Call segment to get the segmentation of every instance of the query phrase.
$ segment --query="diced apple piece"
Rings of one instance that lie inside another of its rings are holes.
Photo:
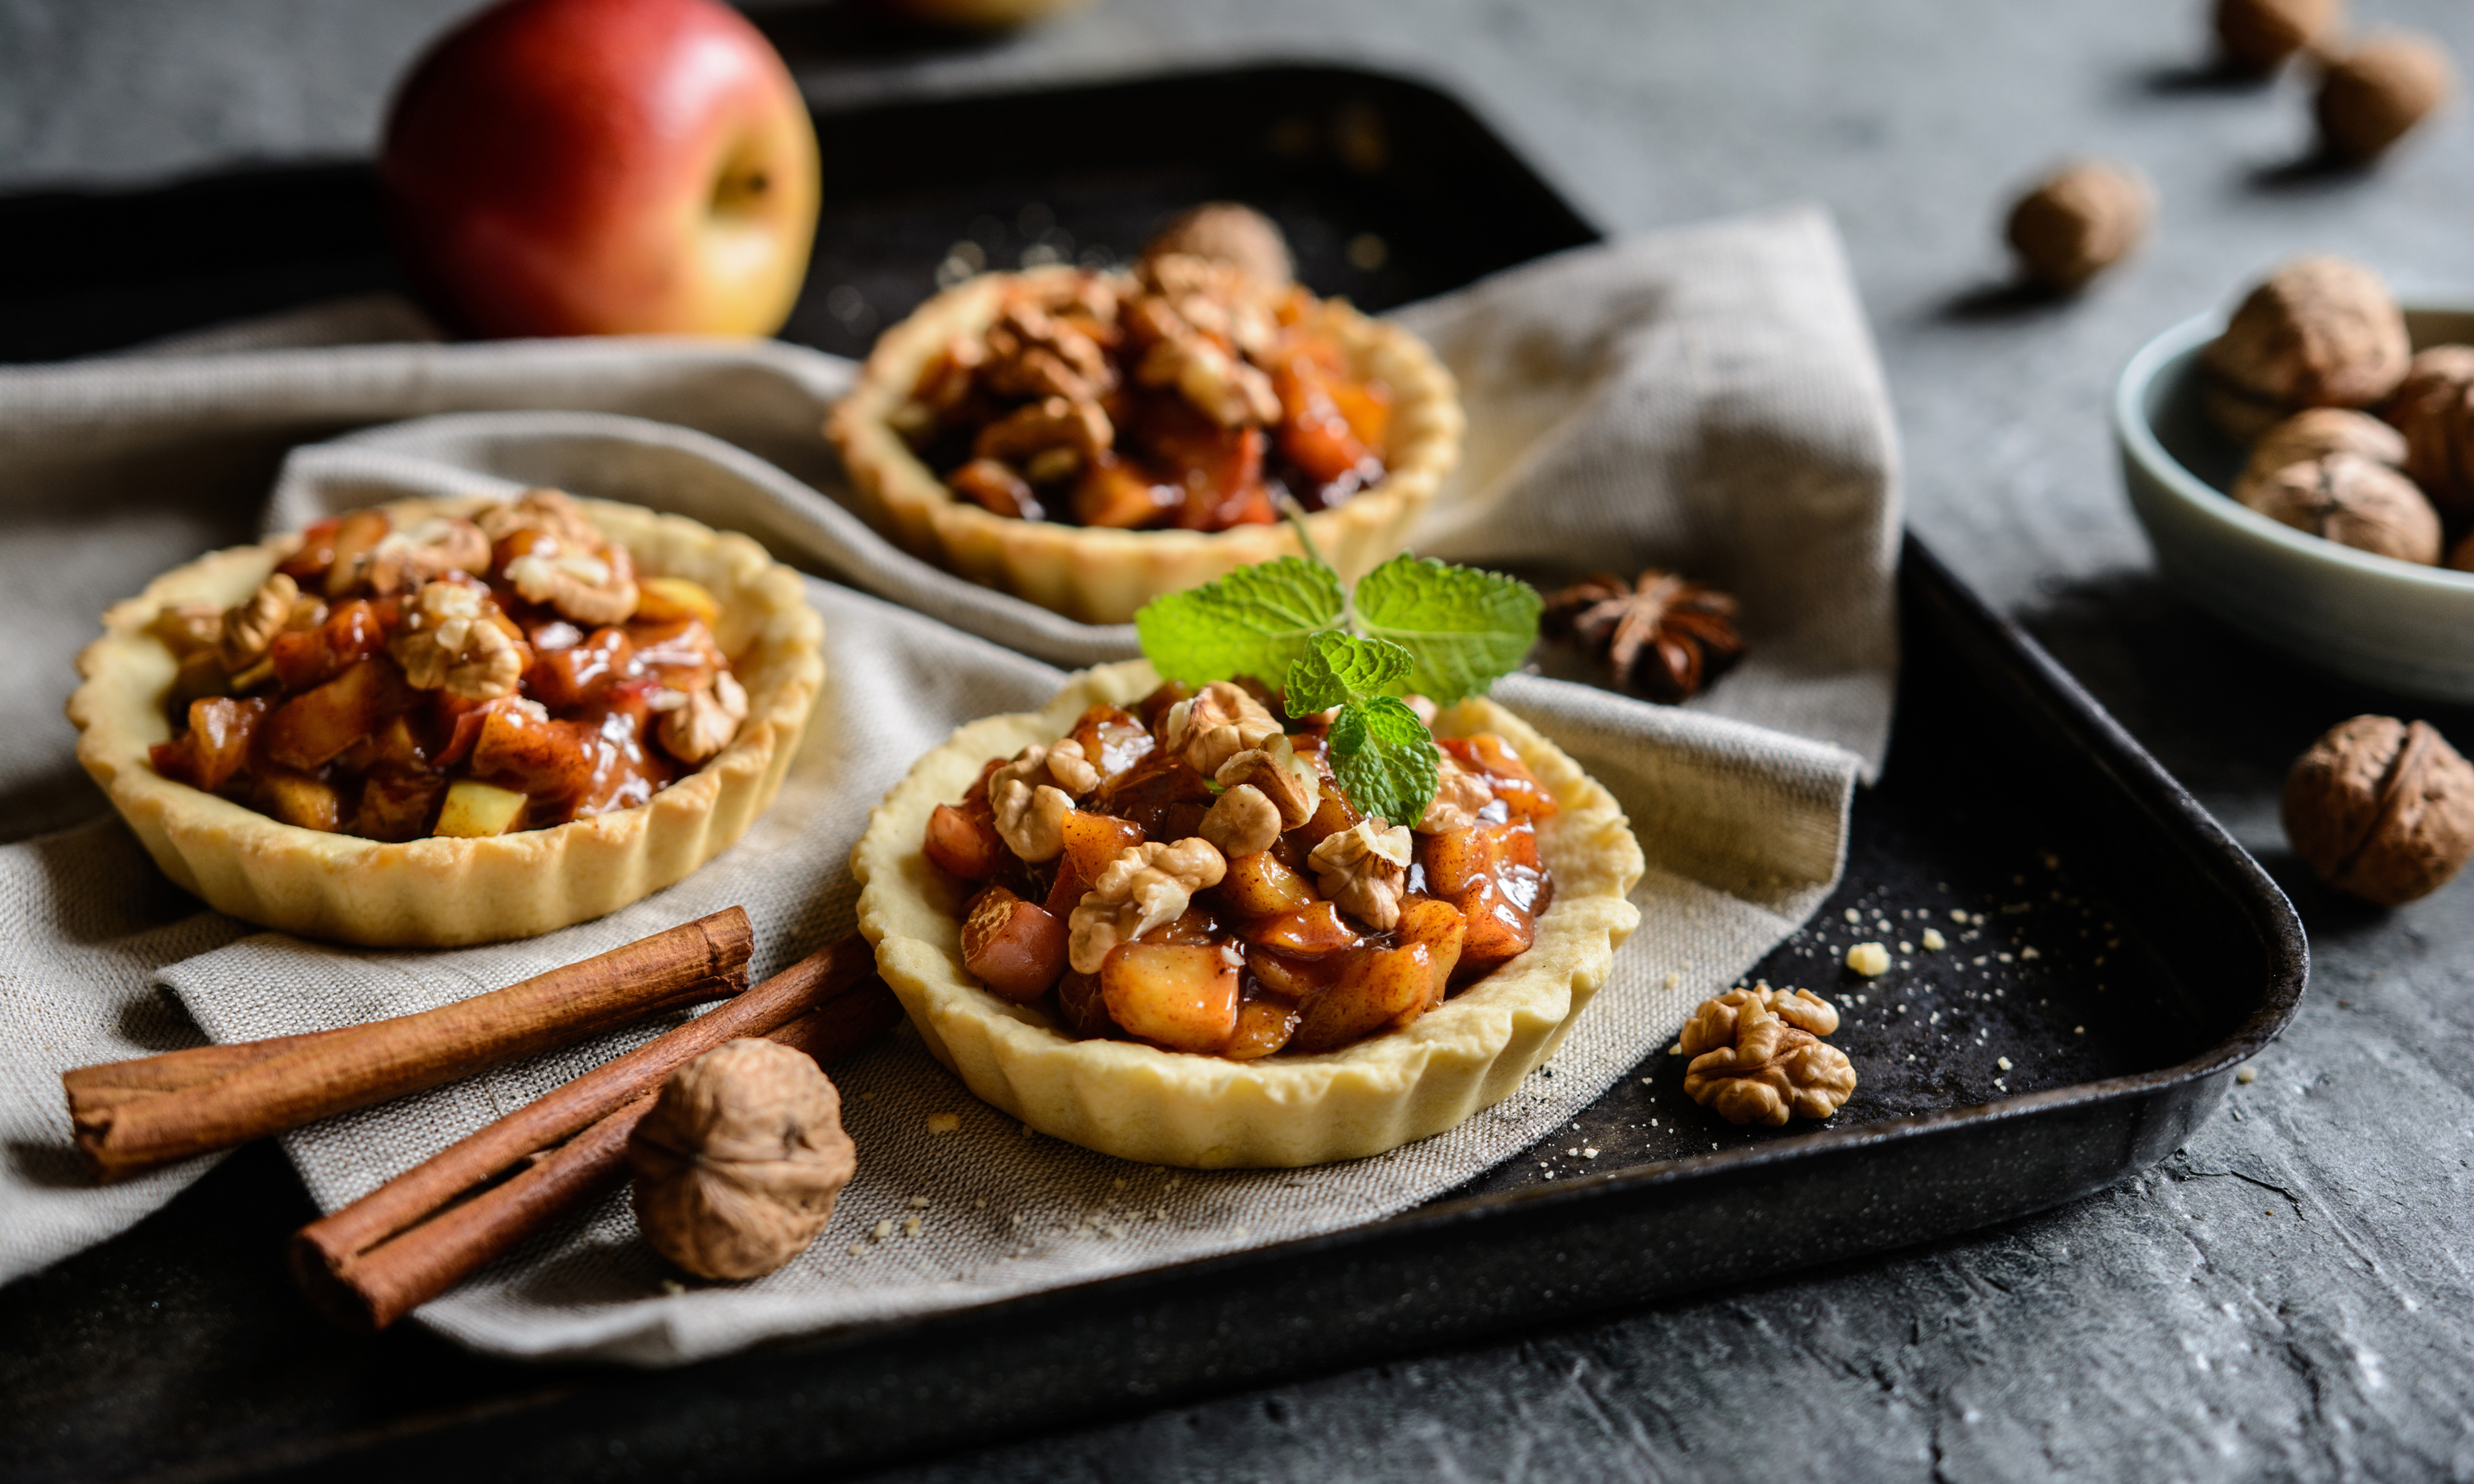
[[[1072,491],[1071,502],[1076,521],[1083,526],[1132,529],[1157,523],[1177,508],[1182,498],[1176,486],[1154,483],[1135,468],[1104,454],[1088,466]]]
[[[1156,740],[1146,723],[1119,707],[1101,704],[1088,708],[1069,735],[1082,747],[1084,755],[1106,783],[1127,772],[1156,749]]]
[[[1062,870],[1069,870],[1085,882],[1097,881],[1110,861],[1127,849],[1144,843],[1146,836],[1141,826],[1128,821],[1085,810],[1069,810],[1060,826],[1064,845]]]
[[[1044,902],[1045,910],[1061,920],[1067,919],[1088,890],[1088,884],[1072,870],[1070,864],[1060,858],[1055,874]]]
[[[351,833],[382,842],[407,842],[424,834],[429,812],[448,784],[433,774],[383,765],[368,774],[352,819]]]
[[[467,839],[498,835],[516,827],[527,802],[527,795],[473,779],[458,779],[449,784],[433,834]]]
[[[1173,1050],[1200,1053],[1215,1052],[1227,1043],[1236,1027],[1240,987],[1236,965],[1220,949],[1211,945],[1124,944],[1110,950],[1100,973],[1102,994],[1110,1017],[1133,1036]]]
[[[923,844],[923,852],[934,865],[965,880],[982,880],[995,874],[1012,858],[991,818],[984,810],[969,810],[950,804],[939,804],[931,815]]]
[[[1415,943],[1426,945],[1434,961],[1433,986],[1425,1008],[1431,1009],[1443,1003],[1450,978],[1460,961],[1467,933],[1466,918],[1453,904],[1428,898],[1416,898],[1404,901],[1395,931],[1397,943],[1403,945]]]
[[[1288,838],[1295,840],[1300,849],[1309,851],[1328,836],[1352,828],[1364,816],[1348,804],[1339,789],[1327,787],[1323,791],[1316,811],[1306,824],[1288,833]]]
[[[393,528],[386,514],[374,510],[359,510],[343,515],[334,534],[332,550],[324,588],[327,599],[341,599],[366,577],[366,561]]]
[[[260,778],[267,812],[283,823],[324,832],[334,832],[340,827],[340,802],[334,787],[318,778],[286,771],[271,771]]]
[[[1469,737],[1441,739],[1439,745],[1466,768],[1484,776],[1498,799],[1503,800],[1516,816],[1540,820],[1556,813],[1560,807],[1553,796],[1500,737],[1492,733],[1479,733]]]
[[[1231,911],[1242,917],[1263,918],[1302,909],[1315,902],[1316,893],[1305,877],[1283,863],[1270,850],[1229,859],[1219,891]]]
[[[1248,968],[1268,991],[1301,1002],[1328,986],[1337,978],[1346,963],[1346,958],[1312,960],[1291,958],[1256,945],[1247,947]]]
[[[1492,879],[1494,859],[1492,839],[1478,827],[1415,836],[1416,861],[1422,871],[1428,893],[1456,903],[1475,886]]]
[[[1466,919],[1466,933],[1457,976],[1464,982],[1479,977],[1527,949],[1535,940],[1535,922],[1531,914],[1507,897],[1491,877],[1463,896],[1457,902]]]
[[[1301,1012],[1296,1003],[1280,996],[1249,993],[1240,1001],[1235,1031],[1218,1054],[1234,1061],[1248,1061],[1269,1056],[1282,1049],[1290,1041],[1301,1019]]]
[[[1322,958],[1344,952],[1359,944],[1361,936],[1345,922],[1334,902],[1318,899],[1305,907],[1268,918],[1248,921],[1238,928],[1244,941],[1297,958]]]
[[[1207,945],[1216,944],[1220,937],[1220,923],[1210,911],[1201,907],[1190,907],[1184,913],[1146,933],[1137,941],[1148,944]]]
[[[1104,1039],[1117,1037],[1122,1033],[1109,1016],[1102,993],[1100,975],[1079,972],[1069,967],[1056,985],[1057,999],[1066,1031],[1079,1039]]]
[[[701,621],[709,628],[718,628],[721,617],[721,606],[706,586],[687,578],[671,576],[650,576],[638,578],[639,601],[633,621],[643,623],[668,623],[693,618]]]
[[[376,728],[394,683],[393,671],[384,661],[370,659],[351,666],[334,679],[283,704],[265,723],[263,747],[268,756],[281,765],[307,771],[323,766]]]
[[[1390,949],[1362,948],[1353,952],[1338,980],[1306,1002],[1302,1019],[1289,1046],[1303,1053],[1336,1050],[1375,1034],[1407,1025],[1424,1011],[1434,981],[1433,954],[1426,944],[1419,943]]]
[[[186,779],[208,793],[219,790],[246,764],[253,740],[273,706],[264,699],[237,700],[211,698],[191,702],[188,712],[188,730],[181,745],[186,748]]]
[[[1018,1004],[1034,1001],[1055,984],[1067,964],[1067,930],[1065,922],[1000,885],[983,890],[962,925],[961,942],[965,968],[994,993]]]
[[[576,724],[542,718],[520,706],[490,708],[473,745],[470,761],[473,772],[497,778],[538,799],[564,799],[581,792],[593,781],[595,759],[587,743],[599,740],[595,730]]]

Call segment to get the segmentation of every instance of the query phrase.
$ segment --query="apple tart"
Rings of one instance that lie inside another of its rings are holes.
[[[1442,779],[1433,802],[1413,827],[1359,815],[1331,780],[1319,719],[1287,730],[1245,684],[1166,685],[1137,660],[1082,672],[1042,711],[980,720],[921,759],[877,809],[855,853],[861,930],[923,1040],[981,1097],[1047,1134],[1128,1160],[1200,1167],[1304,1165],[1372,1155],[1450,1128],[1505,1096],[1551,1052],[1608,973],[1613,949],[1639,921],[1627,897],[1644,862],[1615,800],[1540,735],[1493,703],[1472,698],[1437,716]]]
[[[851,394],[835,408],[827,428],[869,514],[913,552],[1084,623],[1125,623],[1144,602],[1300,548],[1281,515],[1298,510],[1325,560],[1350,580],[1401,550],[1409,526],[1457,461],[1463,422],[1451,375],[1416,336],[1296,285],[1194,251],[1152,251],[1129,274],[1059,267],[981,275],[940,294],[881,338]]]
[[[794,575],[747,539],[635,507],[532,490],[516,500],[407,500],[346,515],[258,545],[219,552],[167,574],[105,614],[106,634],[79,657],[85,682],[68,703],[83,763],[168,875],[222,911],[289,932],[373,945],[448,945],[532,935],[605,914],[681,878],[736,841],[776,795],[822,682],[821,625]]]

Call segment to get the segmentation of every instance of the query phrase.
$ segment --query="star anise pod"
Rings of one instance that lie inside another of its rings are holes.
[[[1612,574],[1597,574],[1550,597],[1542,617],[1548,634],[1568,637],[1605,657],[1618,688],[1637,688],[1661,703],[1679,703],[1694,695],[1739,658],[1746,647],[1733,626],[1738,604],[1730,594],[1654,568],[1630,584]]]

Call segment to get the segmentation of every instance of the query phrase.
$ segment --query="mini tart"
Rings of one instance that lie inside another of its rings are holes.
[[[887,420],[953,339],[981,333],[995,320],[1008,286],[1077,274],[1060,267],[982,275],[937,296],[880,338],[852,391],[833,411],[825,426],[869,515],[907,548],[981,585],[996,587],[1084,623],[1124,623],[1150,598],[1201,585],[1244,566],[1301,551],[1287,524],[1244,526],[1210,534],[1173,530],[1126,531],[1008,518],[956,498]],[[1303,517],[1324,559],[1350,582],[1403,549],[1410,525],[1458,462],[1464,422],[1454,380],[1430,348],[1408,331],[1363,315],[1343,300],[1322,299],[1314,307],[1315,323],[1342,346],[1355,368],[1389,384],[1394,396],[1386,478],[1344,504]]]
[[[876,947],[878,967],[931,1050],[979,1096],[1039,1131],[1126,1160],[1192,1167],[1304,1166],[1375,1155],[1451,1128],[1506,1096],[1553,1051],[1609,972],[1613,950],[1640,921],[1627,895],[1644,872],[1644,858],[1614,798],[1542,736],[1498,706],[1478,698],[1444,710],[1437,734],[1500,733],[1554,795],[1562,810],[1539,825],[1539,850],[1557,885],[1531,949],[1400,1029],[1331,1053],[1244,1061],[1165,1051],[1128,1040],[1073,1040],[1036,1007],[1015,1005],[986,991],[963,969],[957,911],[964,890],[925,859],[920,846],[929,813],[968,787],[986,758],[1062,736],[1091,704],[1129,706],[1159,683],[1149,664],[1135,661],[1080,672],[1043,711],[997,716],[967,725],[919,761],[875,811],[854,855],[861,930]]]
[[[148,628],[167,605],[204,599],[226,607],[245,599],[300,542],[296,535],[213,553],[164,575],[104,614],[105,634],[79,655],[82,683],[66,706],[81,734],[77,755],[167,876],[218,910],[261,925],[314,938],[373,946],[449,946],[532,936],[605,915],[681,879],[737,841],[777,795],[823,681],[822,621],[806,600],[799,578],[747,538],[627,504],[578,500],[594,526],[630,552],[641,574],[682,576],[705,585],[724,609],[716,634],[750,698],[749,715],[727,749],[642,805],[544,828],[485,838],[428,837],[396,845],[302,828],[161,776],[148,763],[148,747],[172,735],[161,703],[177,668],[173,654]],[[382,507],[400,527],[434,515],[470,515],[488,500],[402,500]]]

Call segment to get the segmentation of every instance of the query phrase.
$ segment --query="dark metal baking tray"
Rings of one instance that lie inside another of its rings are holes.
[[[1682,1059],[1656,1054],[1545,1145],[1413,1213],[1353,1231],[926,1320],[889,1324],[664,1373],[512,1365],[465,1354],[416,1329],[360,1338],[325,1330],[281,1279],[279,1241],[312,1211],[272,1148],[245,1150],[133,1232],[0,1291],[0,1472],[33,1478],[301,1476],[764,1477],[934,1451],[1884,1250],[2017,1217],[2110,1185],[2172,1150],[2215,1108],[2235,1066],[2278,1034],[2302,992],[2308,962],[2300,924],[2268,876],[2027,636],[1984,608],[1912,537],[1902,568],[1904,672],[1896,736],[1880,783],[1857,795],[1847,878],[1819,916],[1758,967],[1755,976],[1829,991],[1852,1010],[1837,1038],[1864,1077],[1855,1100],[1823,1131],[1733,1130],[1682,1097]],[[1456,102],[1415,83],[1329,68],[1273,68],[822,116],[834,202],[794,335],[844,350],[930,290],[934,263],[966,239],[989,256],[1130,249],[1170,209],[1232,195],[1272,208],[1298,243],[1306,280],[1375,307],[1425,295],[1595,234]],[[0,317],[0,352],[66,354],[390,279],[364,171],[336,169],[206,182],[135,198],[0,203],[0,264],[42,259],[75,279],[82,231],[174,237],[188,254],[133,249],[61,291],[127,310],[72,330],[71,316]],[[1857,983],[1837,963],[1857,938],[1914,943],[1890,976]],[[301,236],[269,228],[267,212],[323,224]]]

